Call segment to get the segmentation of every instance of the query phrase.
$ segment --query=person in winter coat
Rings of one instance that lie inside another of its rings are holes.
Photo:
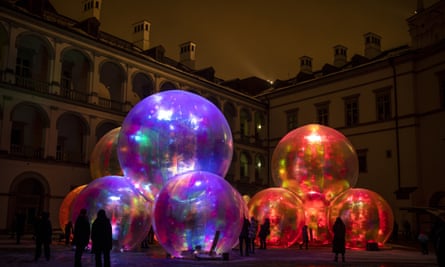
[[[342,254],[342,260],[344,263],[345,259],[345,247],[346,239],[345,241],[346,231],[346,227],[344,223],[341,219],[340,217],[337,217],[333,227],[333,232],[334,234],[332,246],[333,252],[335,255],[334,261],[338,262],[338,254]]]
[[[250,248],[249,247],[250,244],[249,239],[249,230],[250,224],[249,220],[245,217],[244,216],[243,223],[243,224],[241,232],[239,236],[239,243],[240,255],[243,256],[243,245],[244,247],[244,254],[245,256],[249,256],[249,252]]]
[[[110,267],[110,252],[112,248],[112,227],[110,221],[106,215],[105,210],[102,209],[97,212],[97,217],[92,225],[91,237],[92,243],[92,251],[95,255],[96,267],[102,267],[102,254],[103,256],[104,267]]]
[[[88,218],[86,209],[81,209],[80,213],[76,220],[74,227],[73,244],[75,247],[75,267],[81,267],[81,260],[83,252],[88,244],[90,239],[90,223]]]
[[[260,227],[259,235],[260,241],[260,249],[266,249],[266,239],[267,237],[270,233],[270,222],[269,218],[265,218],[264,222]]]
[[[42,212],[42,214],[41,218],[37,220],[35,227],[36,247],[34,260],[37,262],[41,255],[42,247],[43,244],[44,253],[46,260],[49,261],[50,259],[50,246],[52,238],[52,225],[50,220],[49,219],[49,213],[47,212]]]
[[[250,248],[250,252],[254,254],[255,252],[255,241],[258,229],[258,221],[252,216],[250,221],[249,234]]]

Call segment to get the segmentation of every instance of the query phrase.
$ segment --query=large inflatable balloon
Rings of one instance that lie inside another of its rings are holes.
[[[90,171],[92,179],[96,179],[101,177],[113,175],[122,176],[123,174],[122,170],[119,163],[117,151],[117,145],[119,134],[121,127],[117,127],[104,135],[96,144],[90,156]]]
[[[204,252],[221,254],[230,252],[233,246],[238,240],[243,220],[243,212],[245,204],[240,194],[223,178],[215,174],[202,171],[195,171],[178,175],[168,181],[158,194],[153,207],[153,227],[158,241],[168,253],[174,257],[184,257],[184,255],[199,249]],[[215,246],[213,251],[211,246],[215,241]]]
[[[328,215],[330,226],[332,232],[332,227],[336,218],[340,217],[346,225],[346,243],[347,247],[356,248],[366,248],[367,242],[372,242],[377,243],[381,248],[388,239],[392,232],[393,228],[394,218],[392,210],[388,203],[378,194],[368,189],[354,188],[346,191],[333,200],[328,211]]]
[[[67,194],[62,202],[60,207],[59,210],[59,225],[63,232],[65,232],[65,227],[70,220],[71,222],[71,215],[72,205],[75,199],[78,195],[87,185],[86,184],[77,187],[72,190]]]
[[[358,176],[358,158],[352,145],[344,135],[332,128],[326,126],[315,124],[310,124],[298,128],[290,132],[282,138],[273,152],[271,166],[272,176],[276,185],[291,190],[301,197],[310,192],[322,193],[327,201],[329,201],[345,190],[355,186]]]
[[[154,94],[140,101],[127,115],[122,125],[118,143],[118,157],[125,176],[130,178],[143,194],[149,199],[153,199],[169,179],[176,175],[189,171],[206,171],[214,173],[222,177],[226,175],[232,158],[233,148],[231,130],[222,112],[211,102],[196,94],[179,90],[170,90]]]
[[[112,226],[113,249],[123,251],[134,249],[140,245],[142,240],[147,237],[151,224],[151,216],[152,202],[145,199],[129,180],[119,176],[106,176],[92,181],[80,192],[73,203],[72,212],[72,220],[74,224],[81,209],[85,208],[91,224],[96,219],[97,213],[100,209],[104,209],[108,218],[110,219]]]
[[[267,217],[270,221],[270,235],[267,237],[266,242],[267,246],[274,247],[279,247],[286,248],[295,243],[302,233],[302,228],[305,223],[305,216],[301,199],[295,193],[283,188],[268,188],[256,193],[251,199],[248,204],[249,214],[259,221],[261,225]],[[255,240],[259,243],[259,239]]]

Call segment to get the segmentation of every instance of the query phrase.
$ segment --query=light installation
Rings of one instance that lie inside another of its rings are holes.
[[[60,228],[64,233],[65,231],[65,225],[70,221],[72,216],[71,215],[72,205],[74,201],[78,195],[87,185],[86,184],[77,187],[72,190],[67,194],[63,200],[59,209],[59,224]],[[74,224],[74,221],[71,222]]]
[[[169,90],[152,95],[139,102],[128,114],[123,122],[118,142],[118,157],[125,176],[131,179],[137,188],[143,193],[146,198],[154,200],[158,192],[171,177],[189,171],[196,171],[200,170],[214,173],[222,177],[226,175],[232,159],[233,148],[231,130],[222,112],[212,103],[199,95],[179,90]]]
[[[100,139],[96,144],[90,156],[90,172],[92,179],[96,179],[101,177],[113,175],[122,176],[123,174],[122,170],[119,163],[117,152],[117,145],[119,134],[121,127],[118,127],[108,132],[103,136]]]
[[[74,223],[82,208],[86,209],[91,225],[98,214],[97,213],[100,209],[104,209],[112,225],[113,249],[124,251],[131,250],[139,246],[141,242],[148,234],[151,224],[151,216],[152,202],[145,199],[140,193],[128,180],[121,176],[106,176],[94,180],[87,185],[78,195],[75,199],[72,205],[72,221]]]
[[[332,229],[334,222],[337,217],[341,217],[345,224],[347,229],[346,236],[346,242],[348,247],[355,248],[366,248],[367,242],[374,242],[381,246],[386,242],[392,233],[394,220],[392,210],[388,203],[378,194],[370,190],[359,188],[354,188],[345,191],[331,202],[328,212],[328,220]]]
[[[270,234],[266,240],[267,245],[271,247],[280,247],[285,248],[291,246],[300,237],[302,228],[305,222],[305,216],[303,208],[303,203],[297,195],[287,189],[281,188],[270,188],[257,192],[251,199],[248,204],[249,214],[257,219],[260,224],[264,223],[265,218],[269,218],[270,222]],[[259,246],[259,239],[257,238],[256,240]]]
[[[169,180],[161,190],[156,198],[153,209],[153,225],[157,239],[166,251],[174,257],[182,258],[188,252],[198,250],[210,252],[215,236],[219,237],[213,252],[219,254],[229,252],[238,239],[242,224],[243,213],[245,204],[240,194],[226,181],[221,177],[212,173],[201,171],[194,171],[181,174]]]

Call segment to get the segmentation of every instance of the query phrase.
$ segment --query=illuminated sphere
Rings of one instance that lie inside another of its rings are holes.
[[[230,252],[233,246],[239,237],[243,221],[243,202],[242,197],[227,181],[213,173],[201,171],[195,171],[181,174],[169,180],[161,190],[156,198],[153,209],[153,227],[158,241],[166,251],[174,257],[184,257],[184,253],[188,253],[200,246],[202,250],[209,253],[216,231],[220,231],[219,239],[216,245],[215,253],[220,254]]]
[[[189,171],[208,171],[224,177],[228,171],[232,158],[233,148],[231,130],[222,112],[211,102],[196,94],[179,90],[169,90],[152,95],[139,102],[128,114],[123,123],[118,142],[118,155],[120,163],[126,177],[131,177],[132,181],[143,193],[148,199],[154,199],[159,191],[168,180],[174,176]]]
[[[302,228],[305,223],[305,218],[302,201],[295,193],[283,188],[270,188],[257,192],[251,199],[248,204],[249,214],[258,220],[259,225],[261,225],[267,217],[270,221],[270,235],[267,237],[266,242],[267,246],[285,248],[290,246],[296,242],[300,237]],[[259,237],[255,240],[259,243]]]
[[[131,250],[140,246],[141,241],[146,237],[151,226],[151,214],[152,202],[146,200],[132,184],[132,183],[123,177],[119,176],[106,176],[92,181],[81,191],[73,203],[72,212],[72,220],[74,224],[82,208],[87,209],[87,214],[91,224],[97,218],[97,213],[100,209],[104,209],[112,225],[113,250]]]
[[[72,205],[75,199],[78,195],[87,185],[86,184],[77,187],[72,190],[67,194],[63,200],[59,209],[59,225],[62,232],[65,232],[65,226],[71,219],[71,213]]]
[[[368,241],[378,243],[379,246],[383,246],[390,236],[393,229],[394,218],[392,210],[388,203],[378,194],[370,190],[359,188],[354,188],[346,191],[333,200],[328,211],[328,218],[330,225],[330,231],[337,217],[341,217],[346,226],[346,243],[347,247],[356,248],[365,248]]]
[[[298,128],[290,132],[281,139],[273,152],[271,165],[272,175],[274,181],[276,185],[291,190],[301,197],[310,192],[322,193],[328,201],[347,189],[354,186],[357,180],[358,174],[358,158],[352,145],[344,135],[332,128],[326,126],[315,124],[310,124]]]
[[[103,136],[101,138],[96,144],[90,156],[90,171],[92,179],[96,179],[101,177],[113,175],[122,176],[123,174],[122,170],[119,163],[117,152],[117,145],[119,134],[121,126],[110,131]]]

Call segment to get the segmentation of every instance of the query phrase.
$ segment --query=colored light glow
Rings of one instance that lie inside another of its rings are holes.
[[[113,238],[113,249],[118,250],[131,250],[137,247],[148,234],[151,224],[151,216],[152,202],[145,199],[140,193],[128,180],[120,176],[107,176],[93,180],[78,194],[72,206],[72,219],[73,224],[82,208],[87,209],[87,214],[92,224],[97,214],[100,209],[104,209],[112,224]]]
[[[268,188],[256,193],[250,200],[248,204],[249,211],[249,215],[255,217],[261,225],[265,218],[269,218],[271,223],[270,234],[266,240],[267,246],[274,247],[280,247],[285,248],[290,246],[295,243],[301,234],[301,230],[305,222],[305,218],[302,200],[292,192],[283,188]],[[257,242],[259,246],[259,239],[256,239]]]
[[[183,257],[184,252],[194,251],[197,246],[201,246],[202,250],[209,253],[216,231],[220,231],[219,240],[214,251],[218,254],[229,252],[238,239],[242,224],[243,213],[247,211],[246,205],[241,195],[226,181],[222,177],[209,172],[195,171],[181,174],[169,180],[160,191],[155,201],[153,209],[153,225],[157,240],[168,253],[175,257]]]
[[[154,200],[158,192],[171,177],[189,171],[208,171],[224,177],[228,170],[232,159],[233,149],[231,130],[222,112],[212,103],[199,95],[179,90],[169,90],[152,95],[139,102],[128,114],[123,122],[118,142],[118,157],[125,177],[129,177],[134,184],[140,184],[139,188],[147,199]]]
[[[117,145],[119,134],[121,126],[110,131],[103,136],[101,138],[96,144],[90,156],[90,172],[92,179],[96,179],[102,177],[112,175],[122,176],[123,172],[119,163],[117,152]]]
[[[391,235],[393,228],[394,218],[392,210],[388,203],[378,194],[370,190],[359,188],[354,188],[347,190],[332,201],[328,211],[328,220],[332,230],[332,225],[337,217],[341,217],[345,224],[347,229],[346,236],[346,243],[349,248],[366,248],[367,241],[377,242],[381,248]]]
[[[324,194],[327,202],[345,190],[355,185],[358,175],[358,158],[352,146],[345,136],[336,130],[326,126],[315,124],[310,124],[298,128],[290,132],[282,138],[273,152],[271,166],[273,180],[276,185],[291,190],[296,193],[299,197],[304,198],[307,193],[312,191]]]

